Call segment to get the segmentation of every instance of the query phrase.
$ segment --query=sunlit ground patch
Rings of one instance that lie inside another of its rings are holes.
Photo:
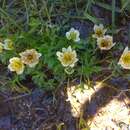
[[[113,99],[109,104],[108,103],[106,107],[100,109],[96,114],[93,119],[93,120],[89,122],[91,130],[130,130],[130,125],[129,127],[130,121],[130,110],[126,104],[128,103],[128,99],[123,100],[125,101],[120,101],[116,99]]]
[[[100,108],[95,114],[91,120],[90,118],[87,122],[87,123],[91,129],[92,130],[130,130],[130,109],[128,105],[130,102],[128,98],[122,99],[124,100],[119,100],[118,94],[117,96],[108,102],[105,106]],[[85,89],[81,89],[79,86],[73,86],[69,88],[67,88],[68,101],[70,102],[71,106],[71,111],[73,116],[76,117],[80,117],[81,114],[83,110],[84,105],[86,102],[87,101],[91,102],[92,95],[98,91],[99,89],[103,87],[101,83],[98,83],[98,84],[93,87],[95,88],[92,88],[88,89],[87,85],[85,85]]]
[[[81,112],[83,108],[84,103],[88,100],[90,101],[91,100],[91,96],[97,91],[101,88],[101,83],[97,83],[97,85],[96,85],[92,88],[88,88],[87,84],[86,86],[85,84],[83,89],[82,87],[81,89],[80,85],[72,86],[67,88],[67,94],[68,98],[67,101],[69,101],[71,105],[71,109],[72,107],[71,111],[73,116],[75,117],[79,117]]]

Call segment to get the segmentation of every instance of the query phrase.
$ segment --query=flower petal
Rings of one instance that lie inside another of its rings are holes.
[[[64,54],[58,51],[56,54],[59,58],[60,57]]]

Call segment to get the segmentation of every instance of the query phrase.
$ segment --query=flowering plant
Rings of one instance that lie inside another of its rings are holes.
[[[80,32],[72,27],[69,32],[64,32],[64,35],[62,36],[57,35],[59,30],[58,31],[56,27],[52,27],[44,30],[44,33],[35,35],[34,32],[29,34],[27,33],[21,33],[19,37],[17,36],[12,36],[12,38],[7,38],[0,42],[0,58],[2,63],[8,65],[8,70],[12,75],[13,81],[17,81],[21,82],[25,81],[29,77],[34,84],[40,87],[48,90],[53,89],[60,83],[58,82],[64,82],[68,77],[75,78],[80,77],[80,82],[86,81],[89,83],[90,79],[91,79],[93,74],[97,74],[102,71],[103,66],[100,62],[102,59],[105,63],[106,60],[101,57],[102,51],[109,51],[109,59],[112,64],[106,64],[113,69],[113,63],[116,68],[119,64],[125,69],[129,69],[129,52],[127,47],[122,55],[120,59],[118,64],[113,62],[112,57],[111,50],[116,49],[116,45],[113,41],[113,37],[107,34],[107,29],[101,24],[99,25],[94,25],[94,34],[86,40],[80,38]],[[80,43],[76,43],[79,41],[80,39]]]

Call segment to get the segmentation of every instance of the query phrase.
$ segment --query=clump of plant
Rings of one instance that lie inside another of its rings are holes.
[[[0,56],[1,62],[7,66],[8,70],[13,74],[9,81],[20,86],[23,86],[22,83],[24,84],[24,81],[28,80],[28,77],[35,85],[48,90],[53,89],[59,85],[64,83],[68,77],[72,79],[79,78],[80,82],[87,81],[89,84],[90,78],[93,74],[98,73],[102,71],[102,67],[100,63],[100,59],[98,55],[98,48],[101,52],[110,50],[115,44],[113,41],[113,37],[109,35],[106,35],[107,29],[101,24],[99,25],[94,25],[94,34],[86,40],[80,39],[80,32],[76,29],[72,28],[62,36],[59,33],[59,29],[54,26],[50,27],[46,27],[44,31],[39,33],[38,30],[27,32],[29,33],[23,32],[18,35],[14,35],[9,39],[1,40],[0,45]],[[129,52],[127,47],[121,57],[119,63],[123,68],[128,69],[130,68],[130,58]]]

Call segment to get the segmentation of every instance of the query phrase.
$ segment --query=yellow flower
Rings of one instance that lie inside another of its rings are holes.
[[[108,35],[105,36],[97,39],[97,43],[98,47],[102,50],[108,50],[112,48],[116,43],[113,43],[113,37]]]
[[[68,40],[74,40],[72,41],[76,42],[80,41],[79,35],[80,35],[79,31],[73,28],[71,28],[70,31],[66,32],[66,36]]]
[[[101,23],[100,25],[94,25],[94,34],[92,35],[94,38],[98,38],[103,37],[107,30],[108,29],[104,29],[104,27]]]
[[[10,64],[8,65],[8,69],[11,71],[16,72],[18,74],[22,74],[24,70],[24,65],[21,60],[21,59],[17,57],[14,57],[9,60]]]
[[[38,64],[40,56],[41,56],[41,53],[39,53],[34,49],[30,49],[28,50],[27,50],[21,53],[20,54],[22,62],[30,67],[35,67],[36,65],[37,64]]]
[[[4,42],[4,49],[7,50],[13,50],[14,48],[13,43],[11,39],[5,39]]]
[[[122,54],[118,63],[119,64],[125,69],[130,69],[130,50],[129,52],[128,48],[127,46],[124,50],[123,54]]]
[[[4,48],[3,45],[4,44],[0,42],[0,53],[2,53]]]
[[[70,45],[68,48],[62,48],[62,52],[59,52],[59,50],[56,54],[58,58],[58,59],[64,67],[74,67],[75,63],[78,61],[76,52],[74,49],[73,51]]]

